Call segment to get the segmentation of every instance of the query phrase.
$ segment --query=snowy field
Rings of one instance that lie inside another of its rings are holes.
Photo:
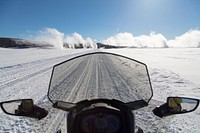
[[[184,96],[189,97],[196,98],[200,99],[200,59],[200,49],[190,48],[182,48],[178,49],[174,48],[168,48],[166,49],[121,49],[105,50],[108,52],[112,52],[124,55],[140,61],[147,64],[149,71],[153,88],[154,94],[152,99],[160,101],[165,102],[168,96]],[[157,130],[152,132],[182,132],[186,133],[189,132],[196,133],[200,132],[200,107],[194,112],[182,115],[168,117],[162,120],[157,121],[163,122],[169,125],[168,130]]]
[[[46,96],[48,89],[48,84],[51,74],[52,66],[71,57],[73,57],[81,53],[93,52],[97,50],[66,50],[42,49],[0,49],[0,101],[23,98],[30,98],[34,99],[35,103],[41,106],[49,109],[50,113],[47,117],[40,121],[36,121],[32,119],[27,119],[10,116],[5,115],[1,110],[0,113],[0,132],[54,132],[59,128],[59,124],[62,123],[64,118],[62,116],[67,115],[62,112],[54,109],[50,109],[50,104]],[[157,101],[164,102],[168,96],[187,96],[200,99],[200,56],[200,49],[187,48],[177,49],[168,48],[166,49],[110,49],[108,50],[104,49],[100,51],[112,52],[127,56],[140,61],[146,63],[148,67],[154,91],[153,101]],[[145,131],[152,132],[191,132],[196,133],[200,132],[200,111],[199,107],[196,111],[188,114],[173,116],[162,119],[155,117],[150,117],[142,112],[136,112],[136,116],[140,122],[138,125],[144,128],[146,128]],[[165,126],[159,125],[159,123],[166,124]],[[146,124],[145,126],[141,124]]]

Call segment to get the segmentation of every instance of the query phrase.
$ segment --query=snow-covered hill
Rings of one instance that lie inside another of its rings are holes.
[[[0,102],[13,99],[26,98],[30,98],[34,99],[35,103],[43,107],[47,107],[50,112],[49,116],[40,121],[36,121],[32,119],[27,119],[10,116],[5,115],[1,110],[0,113],[0,132],[54,132],[59,126],[59,124],[65,120],[63,112],[54,109],[50,109],[51,107],[46,96],[48,89],[48,84],[50,77],[52,66],[71,57],[81,53],[91,52],[93,50],[71,50],[39,49],[6,49],[0,48]],[[151,78],[154,92],[154,96],[151,105],[157,102],[164,102],[168,96],[188,96],[200,99],[200,75],[198,75],[200,66],[200,49],[193,49],[188,49],[116,49],[102,50],[105,51],[112,52],[124,55],[140,61],[146,63],[149,68]],[[136,116],[139,122],[138,125],[146,129],[144,131],[155,132],[200,132],[200,122],[199,124],[200,116],[200,109],[198,108],[195,112],[184,115],[180,115],[166,118],[162,120],[156,117],[149,117],[148,113],[145,113],[144,111],[136,112]],[[55,117],[58,118],[55,122]]]

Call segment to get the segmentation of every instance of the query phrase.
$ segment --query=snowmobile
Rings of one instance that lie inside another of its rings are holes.
[[[67,115],[67,132],[70,133],[134,133],[136,132],[141,133],[144,131],[140,128],[136,131],[134,110],[137,110],[148,106],[153,94],[153,92],[147,65],[136,60],[118,54],[103,52],[94,52],[77,56],[60,63],[54,66],[52,72],[47,95],[52,104],[52,107],[69,112]],[[32,99],[20,99],[0,103],[2,110],[7,114],[17,116],[24,116],[38,119],[42,119],[48,115],[48,111],[34,104]],[[155,115],[162,118],[167,116],[192,112],[198,107],[199,103],[198,99],[183,97],[168,97],[166,103],[152,110]]]

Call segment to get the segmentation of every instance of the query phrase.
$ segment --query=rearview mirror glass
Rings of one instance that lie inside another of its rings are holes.
[[[39,119],[39,120],[47,116],[48,112],[48,111],[33,104],[33,100],[31,99],[18,99],[20,100],[15,100],[3,102],[0,103],[1,108],[4,112],[5,113],[10,115],[19,116],[23,116]]]
[[[168,108],[170,112],[175,114],[186,113],[193,111],[197,108],[199,104],[199,100],[197,99],[188,98],[180,97],[168,97],[167,102]]]
[[[32,111],[33,107],[33,103],[32,99],[21,99],[23,100],[18,100],[3,102],[1,103],[1,107],[3,111],[7,114],[13,115],[17,115],[20,116],[26,113],[28,113]]]

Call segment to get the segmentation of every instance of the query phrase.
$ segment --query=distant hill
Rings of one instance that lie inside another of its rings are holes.
[[[7,48],[29,48],[38,47],[42,48],[53,47],[52,45],[46,44],[41,44],[34,42],[29,41],[27,40],[16,38],[0,38],[0,47]]]

